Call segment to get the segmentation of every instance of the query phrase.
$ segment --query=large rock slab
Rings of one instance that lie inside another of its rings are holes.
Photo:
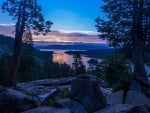
[[[74,79],[73,77],[72,77],[69,77],[65,78],[61,78],[57,79],[59,78],[53,79],[47,79],[32,81],[20,83],[17,84],[17,86],[22,88],[25,89],[35,86],[45,86],[54,87],[66,85],[70,85],[73,78]]]
[[[42,103],[46,101],[48,99],[53,97],[57,95],[59,91],[58,90],[57,88],[46,86],[34,86],[30,87],[23,90],[25,91],[36,96],[40,99],[40,103]]]
[[[74,78],[71,84],[71,98],[76,101],[82,104],[89,113],[94,112],[107,106],[107,102],[106,99],[100,89],[99,86],[98,80],[96,76],[90,75],[86,75],[87,74],[83,75],[79,75],[75,80]]]
[[[142,104],[150,104],[150,99],[148,97],[141,93],[137,92],[134,90],[129,90],[127,93],[127,95],[125,101],[126,104],[141,105]]]
[[[27,92],[36,96],[40,99],[40,103],[45,103],[48,99],[57,97],[60,94],[65,90],[67,89],[70,93],[71,91],[71,87],[70,85],[73,78],[72,77],[68,77],[68,78],[47,79],[32,81],[22,83],[18,83],[17,86],[18,87],[26,92]]]
[[[123,90],[121,91],[115,92],[107,96],[107,103],[110,105],[122,104],[123,102],[123,95],[124,91]]]
[[[30,96],[20,91],[14,89],[8,88],[4,88],[4,89],[0,91],[0,112],[3,113],[10,113],[15,112],[15,113],[30,109],[35,107],[39,105],[40,102],[39,102],[38,98],[35,97],[31,95]]]
[[[38,108],[32,109],[28,111],[22,112],[23,113],[71,113],[69,109],[60,108],[46,107],[40,107]]]

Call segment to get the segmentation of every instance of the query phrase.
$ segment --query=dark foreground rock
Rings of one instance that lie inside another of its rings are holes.
[[[44,103],[47,99],[54,97],[56,94],[57,96],[58,90],[59,89],[52,87],[44,86],[38,85],[40,86],[32,86],[28,88],[22,90],[24,91],[34,95],[39,98],[40,102],[40,104]]]
[[[73,78],[72,77],[68,77],[68,78],[51,79],[47,79],[34,81],[31,81],[17,84],[17,88],[18,87],[26,92],[30,92],[29,93],[34,95],[40,99],[40,104],[42,104],[46,102],[48,100],[52,98],[54,98],[60,95],[63,91],[67,89],[70,93],[71,91],[70,85]]]
[[[60,108],[46,107],[40,107],[38,108],[32,109],[28,111],[22,112],[23,113],[71,113],[69,109]]]
[[[149,98],[145,95],[141,93],[137,92],[134,90],[129,90],[127,93],[126,99],[125,102],[127,104],[137,105],[146,104],[150,104],[150,98]]]
[[[113,105],[122,104],[123,102],[123,95],[124,91],[122,90],[120,91],[118,91],[111,94],[107,96],[107,102],[109,105]]]
[[[33,86],[44,86],[55,87],[59,86],[70,85],[73,78],[74,79],[73,77],[72,77],[69,77],[65,78],[61,78],[57,79],[59,78],[55,79],[47,79],[32,81],[22,83],[18,83],[17,86],[23,88],[23,89],[27,89]]]
[[[150,113],[150,98],[143,93],[142,90],[138,90],[134,87],[130,87],[129,91],[127,92],[122,91],[114,92],[112,94],[112,89],[110,88],[102,88],[96,76],[90,75],[84,74],[86,75],[80,75],[75,78],[44,80],[33,81],[25,83],[18,84],[18,88],[8,88],[0,87],[0,113],[21,113],[19,112],[28,113]],[[45,106],[47,105],[48,107],[39,107],[39,105]],[[131,86],[135,85],[139,88],[135,83]],[[71,86],[70,83],[71,79],[72,81]],[[107,101],[105,97],[105,95],[107,97]],[[126,104],[121,104],[124,102]],[[67,99],[62,99],[62,98],[66,98]]]
[[[42,104],[46,102],[47,102],[47,100],[57,97],[65,90],[69,91],[70,94],[71,92],[71,83],[73,79],[74,81],[75,77],[67,77],[69,78],[49,79],[39,80],[26,82],[22,83],[18,83],[17,86],[18,87],[24,91],[34,95],[38,97],[40,99],[40,103],[42,103]],[[98,81],[98,83],[101,87],[101,83],[102,83],[104,82],[100,79],[98,79],[95,77]],[[107,94],[107,90],[103,89],[105,93],[106,92]],[[85,76],[87,77],[83,77],[86,78],[90,76]],[[93,74],[92,77],[94,77]]]
[[[95,112],[96,113],[150,113],[150,110],[148,106],[146,105],[135,106],[130,104],[118,104],[116,105],[107,107],[99,111]]]
[[[54,105],[58,107],[61,107],[70,109],[72,113],[88,113],[84,106],[78,102],[68,98],[66,99],[57,100],[55,104]]]
[[[115,105],[109,106],[94,113],[126,113],[132,109],[133,107],[133,105],[125,104],[119,104]]]
[[[136,106],[129,104],[118,104],[116,105],[107,107],[99,111],[95,112],[96,113],[150,113],[150,107],[147,105],[142,105]]]
[[[90,113],[94,112],[107,106],[107,102],[106,99],[100,89],[99,86],[97,77],[93,75],[89,75],[85,74],[86,75],[79,75],[75,80],[74,78],[71,84],[71,99],[72,99],[78,102],[83,105],[86,110]]]
[[[130,111],[126,113],[150,113],[150,106],[148,105],[138,105],[140,106],[136,106],[129,110]]]
[[[39,101],[36,97],[27,95],[24,93],[20,91],[13,89],[8,88],[4,88],[4,89],[0,91],[0,113],[16,113],[30,109],[38,106],[39,105]]]

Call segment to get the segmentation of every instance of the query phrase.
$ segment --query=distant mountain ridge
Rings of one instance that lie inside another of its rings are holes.
[[[6,36],[0,35],[0,56],[5,53],[10,54],[8,55],[12,55],[14,42],[14,39],[10,37]]]
[[[12,56],[13,52],[14,42],[14,38],[6,36],[0,35],[0,56],[2,56],[4,54],[8,54]],[[31,47],[27,44],[23,43],[22,46],[22,50],[25,48],[27,48],[32,51],[33,51],[34,56],[38,58],[39,59],[48,59],[52,57],[53,52],[40,51],[36,49]]]
[[[101,49],[110,49],[112,48],[107,45],[109,44],[91,44],[87,43],[87,44],[82,43],[84,44],[78,43],[74,44],[60,45],[59,44],[57,45],[58,44],[54,45],[40,46],[36,45],[35,48],[40,49],[52,49],[67,50],[86,50]]]
[[[98,59],[100,58],[101,59],[105,58],[109,55],[115,50],[113,49],[93,49],[93,50],[79,51],[70,51],[64,52],[71,55],[72,55],[76,53],[76,52],[82,55],[92,58],[97,58],[95,59],[99,58]]]

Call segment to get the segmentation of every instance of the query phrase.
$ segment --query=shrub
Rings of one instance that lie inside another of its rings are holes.
[[[115,54],[117,53],[113,54],[107,58],[102,61],[101,64],[101,75],[102,77],[109,86],[113,88],[114,91],[122,89],[128,89],[130,83],[131,77],[131,69],[129,65],[124,58],[123,55],[119,54]]]
[[[6,80],[9,70],[11,59],[12,57],[11,56],[7,54],[3,54],[0,58],[0,85],[5,85],[3,84],[7,81]]]

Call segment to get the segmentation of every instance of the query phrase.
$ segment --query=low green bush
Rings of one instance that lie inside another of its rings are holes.
[[[130,85],[131,75],[131,68],[129,64],[124,58],[123,55],[119,54],[115,54],[117,53],[113,54],[105,59],[101,62],[101,76],[105,81],[108,85],[108,86],[112,87],[114,91],[122,89],[128,89],[129,85]]]

